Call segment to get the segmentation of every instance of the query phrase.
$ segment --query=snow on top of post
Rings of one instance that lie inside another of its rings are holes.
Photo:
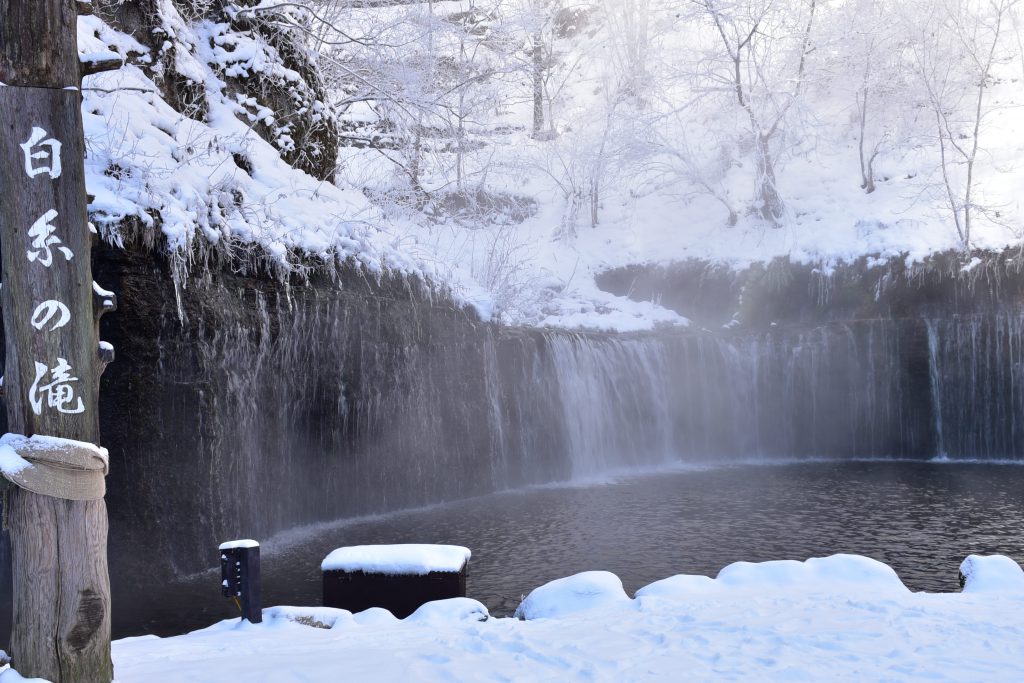
[[[239,540],[230,541],[220,544],[219,550],[225,550],[241,548],[250,548],[259,547],[259,543],[257,541],[250,539],[241,539]]]
[[[462,546],[427,544],[397,544],[395,545],[370,545],[343,547],[332,551],[323,561],[321,565],[322,571],[360,571],[393,575],[404,574],[423,575],[433,572],[458,572],[470,559],[472,551]]]

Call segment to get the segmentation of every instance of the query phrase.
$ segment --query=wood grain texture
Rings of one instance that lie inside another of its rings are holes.
[[[0,0],[0,81],[8,85],[59,88],[78,85],[77,16],[77,3],[70,0]]]
[[[60,680],[60,667],[55,654],[55,646],[58,636],[58,611],[53,608],[59,592],[57,520],[54,499],[13,488],[10,493],[7,513],[12,545],[12,576],[14,591],[13,625],[11,647],[15,667],[24,671],[24,675],[54,681]]]
[[[95,384],[98,343],[95,334],[90,258],[92,241],[88,233],[83,164],[83,139],[73,131],[81,130],[80,93],[74,91],[0,87],[0,185],[18,200],[0,202],[3,278],[2,301],[7,344],[5,387],[11,431],[28,435],[40,433],[93,442],[98,441],[97,389]],[[71,384],[82,401],[84,413],[68,414],[45,408],[36,416],[27,399],[37,375],[37,361],[54,367],[58,358],[64,358],[79,381]],[[46,173],[29,179],[24,170],[24,153],[20,145],[29,139],[38,127],[62,143],[63,166],[60,178],[52,180]],[[70,321],[58,330],[37,329],[30,323],[37,305],[48,300],[58,300],[70,309]],[[28,230],[49,211],[55,211],[53,238],[61,240],[48,248],[50,266],[42,265],[42,252]],[[23,399],[21,410],[10,410],[15,397]],[[29,251],[39,254],[34,261],[28,258]],[[70,249],[70,260],[59,248]]]
[[[43,678],[58,683],[112,681],[113,670],[109,647],[110,631],[110,608],[106,546],[107,513],[104,500],[80,502],[66,501],[15,489],[11,491],[8,514],[12,541],[14,600],[14,626],[11,644],[15,667],[26,676]]]
[[[0,260],[3,272],[2,304],[6,337],[5,400],[10,431],[28,435],[43,434],[99,443],[97,405],[100,364],[91,270],[91,241],[88,229],[83,161],[84,153],[76,31],[77,9],[75,0],[0,0],[0,81],[14,87],[0,87],[0,229]],[[105,501],[67,501],[15,489],[10,496],[8,517],[11,530],[14,618],[12,640],[13,665],[25,676],[45,678],[56,683],[110,683],[113,673],[110,652],[110,599],[106,549],[107,521]],[[83,412],[62,412],[44,400],[43,408],[31,406],[38,361],[52,368],[61,357],[69,364],[75,401],[63,407],[74,409],[81,398]],[[39,127],[61,142],[61,175],[55,179],[46,174],[31,176],[25,171],[25,153],[21,147]],[[40,303],[52,300],[65,304],[70,315],[66,325],[32,326],[33,315]],[[48,257],[28,231],[41,217],[53,212],[53,235],[61,241],[50,245]]]

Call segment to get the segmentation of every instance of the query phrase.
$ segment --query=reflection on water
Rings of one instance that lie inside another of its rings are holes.
[[[1002,553],[1024,562],[1024,466],[876,461],[753,466],[661,475],[590,488],[545,488],[495,495],[440,507],[323,529],[311,537],[263,549],[264,604],[320,604],[320,560],[334,547],[353,544],[423,542],[462,544],[473,550],[467,592],[499,615],[510,614],[523,594],[549,580],[584,570],[603,569],[617,573],[629,593],[646,584],[676,573],[716,574],[723,566],[738,560],[800,559],[842,552],[866,555],[890,564],[912,590],[956,591],[958,563],[969,553]],[[120,636],[144,633],[170,634],[205,626],[221,618],[235,616],[219,596],[219,575],[209,574],[186,582],[144,591],[122,586],[115,597],[115,629]]]

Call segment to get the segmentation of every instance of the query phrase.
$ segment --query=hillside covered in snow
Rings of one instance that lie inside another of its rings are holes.
[[[778,258],[829,268],[847,261],[920,263],[938,252],[962,251],[962,265],[1020,243],[1024,74],[1020,8],[1009,2],[751,2],[620,0],[579,5],[549,0],[464,0],[443,2],[148,0],[136,3],[95,0],[95,16],[80,18],[80,49],[92,56],[116,53],[127,62],[123,69],[86,78],[84,104],[92,219],[106,239],[119,245],[134,241],[166,250],[183,284],[191,270],[224,255],[237,267],[294,275],[355,265],[373,275],[388,271],[416,275],[474,307],[483,318],[518,324],[625,329],[687,324],[677,313],[603,292],[593,278],[609,268],[694,261],[740,268]]]

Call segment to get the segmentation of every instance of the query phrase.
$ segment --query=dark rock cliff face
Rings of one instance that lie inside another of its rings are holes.
[[[907,266],[901,258],[880,261],[866,258],[828,268],[779,259],[740,270],[701,261],[682,262],[666,266],[637,265],[606,271],[597,277],[601,289],[638,300],[656,301],[713,330],[734,321],[747,330],[767,329],[773,322],[782,325],[819,324],[824,322],[879,318],[920,318],[993,312],[1024,305],[1024,254],[1017,250],[967,255],[960,252],[938,254],[924,263]]]
[[[120,315],[106,323],[102,335],[116,346],[118,357],[102,379],[102,430],[112,461],[109,500],[112,522],[112,552],[132,557],[131,548],[146,544],[170,573],[193,571],[207,565],[214,542],[227,536],[263,536],[296,524],[474,495],[492,489],[488,438],[486,406],[478,398],[485,395],[481,340],[490,333],[470,315],[443,301],[434,301],[401,280],[370,281],[351,271],[343,282],[286,283],[219,272],[191,280],[186,291],[177,291],[161,261],[143,253],[109,250],[98,255],[96,274],[121,297]]]

